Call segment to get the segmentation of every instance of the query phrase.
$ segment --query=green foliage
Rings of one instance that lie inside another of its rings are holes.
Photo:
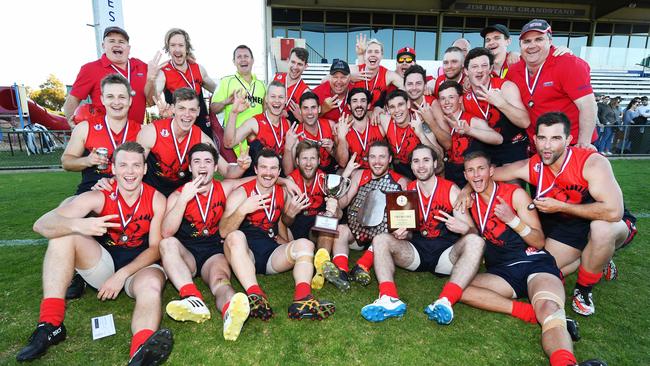
[[[61,111],[63,105],[65,101],[65,86],[54,74],[50,74],[47,80],[43,84],[39,85],[39,89],[30,92],[29,97],[38,104],[52,111]]]

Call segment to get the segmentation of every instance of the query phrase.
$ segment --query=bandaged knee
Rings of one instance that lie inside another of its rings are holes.
[[[215,289],[224,286],[231,286],[231,281],[228,279],[219,279],[215,284]]]
[[[313,263],[314,252],[304,250],[302,251],[294,252],[293,249],[294,245],[292,244],[287,246],[286,252],[288,261],[295,264],[300,263]]]
[[[546,300],[554,302],[558,305],[558,310],[557,310],[545,318],[542,322],[542,334],[554,328],[561,327],[565,329],[567,328],[566,321],[566,316],[564,308],[564,304],[560,297],[553,293],[548,291],[540,291],[535,294],[531,300],[533,306],[539,301]]]

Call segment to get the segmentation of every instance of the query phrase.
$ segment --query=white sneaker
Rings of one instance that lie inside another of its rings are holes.
[[[361,311],[362,316],[367,320],[373,322],[380,322],[392,317],[400,317],[405,314],[407,307],[405,303],[399,299],[387,295],[383,295],[374,302],[363,307]]]
[[[210,312],[206,305],[200,298],[194,296],[190,296],[183,299],[169,302],[166,307],[167,314],[173,319],[177,321],[193,321],[197,323],[201,323],[209,319],[210,319]]]
[[[452,306],[450,302],[446,297],[442,297],[426,307],[424,311],[427,315],[430,320],[435,320],[439,324],[443,325],[447,325],[451,323],[454,315]]]
[[[250,312],[250,307],[248,297],[242,293],[237,293],[231,298],[229,308],[225,313],[224,316],[223,335],[225,340],[235,341],[238,337],[245,322],[249,316]]]

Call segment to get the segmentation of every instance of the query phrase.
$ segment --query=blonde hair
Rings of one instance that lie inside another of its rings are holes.
[[[366,50],[370,45],[375,44],[379,46],[382,54],[384,54],[384,48],[383,43],[378,40],[379,39],[373,38],[367,42],[367,45]]]
[[[184,30],[179,28],[172,28],[168,30],[165,36],[164,46],[164,50],[169,54],[169,46],[170,40],[173,36],[177,35],[181,35],[184,37],[185,43],[186,48],[187,58],[193,59],[195,58],[192,51],[194,50],[191,44],[190,38],[188,33]]]

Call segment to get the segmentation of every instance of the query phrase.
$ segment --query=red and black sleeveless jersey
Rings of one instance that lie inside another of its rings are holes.
[[[311,133],[304,129],[304,124],[300,123],[295,131],[297,132],[299,141],[306,140],[314,142],[320,142],[324,139],[334,140],[333,133],[328,119],[322,118],[318,118],[318,131],[316,135],[311,134]],[[333,160],[332,156],[328,153],[326,149],[320,147],[319,149],[320,165],[321,169],[327,169],[332,164]]]
[[[304,181],[299,169],[295,169],[289,175],[298,186],[303,193],[307,193],[310,201],[310,205],[303,213],[307,216],[314,216],[325,209],[325,196],[321,186],[324,174],[320,169],[317,169],[316,175],[314,181],[311,185],[307,185]]]
[[[448,162],[456,164],[462,164],[464,161],[463,154],[467,151],[474,140],[471,136],[466,135],[462,135],[458,133],[452,129],[451,138],[452,141],[450,150],[448,152]],[[463,111],[459,119],[460,120],[464,120],[471,126],[473,115]]]
[[[156,130],[156,140],[154,145],[151,149],[147,158],[148,169],[145,178],[145,182],[153,186],[167,197],[168,195],[191,179],[191,174],[189,171],[189,157],[185,155],[183,162],[179,160],[173,139],[172,130],[172,119],[165,119],[152,122]],[[202,131],[198,126],[193,125],[189,134],[184,137],[181,141],[177,141],[178,147],[178,152],[182,155],[187,144],[187,152],[195,145],[201,142],[202,136]]]
[[[256,136],[251,136],[249,139],[249,143],[257,139],[263,147],[271,149],[281,156],[284,154],[285,137],[290,127],[289,123],[286,118],[281,117],[279,126],[275,127],[271,123],[266,117],[264,113],[255,115],[253,118],[258,122],[258,132]]]
[[[481,234],[486,240],[488,244],[485,253],[486,266],[488,267],[524,259],[528,256],[538,251],[536,248],[528,246],[521,236],[508,226],[495,215],[494,210],[499,201],[495,198],[500,197],[516,212],[513,203],[513,194],[520,186],[506,183],[497,183],[495,197],[492,206],[488,215],[484,230]],[[478,206],[475,202],[470,211],[473,219],[477,227],[481,230],[479,217]],[[479,194],[473,193],[480,201],[480,213],[481,217],[485,217],[488,204]]]
[[[361,177],[359,183],[359,187],[360,187],[368,183],[372,180],[375,179],[379,179],[377,178],[373,178],[371,169],[363,169]],[[400,179],[404,178],[403,176],[396,172],[390,169],[386,173],[390,175],[394,182],[398,183]]]
[[[456,240],[458,235],[448,230],[444,222],[437,221],[434,216],[443,216],[440,212],[441,210],[453,216],[453,205],[449,198],[451,189],[454,185],[454,183],[443,178],[437,177],[437,185],[427,217],[424,216],[428,206],[430,196],[425,195],[429,192],[419,192],[418,219],[418,226],[421,235],[426,238],[446,238],[452,240]],[[418,191],[418,180],[408,183],[407,190],[414,191]]]
[[[386,138],[388,141],[394,157],[395,161],[405,164],[410,164],[409,155],[417,145],[421,142],[412,127],[408,124],[404,127],[399,127],[395,121],[392,118],[389,122],[386,133]]]
[[[260,233],[266,237],[271,229],[274,236],[278,234],[278,222],[281,216],[284,205],[284,197],[282,187],[276,184],[273,188],[273,192],[270,197],[275,196],[275,200],[270,203],[269,206],[271,217],[269,218],[263,208],[247,215],[246,216],[241,224],[240,229],[245,232],[247,236],[253,232]],[[240,186],[245,189],[247,198],[257,193],[256,184],[256,180],[252,180]]]
[[[122,225],[118,206],[118,200],[124,215],[124,220],[129,222],[125,228],[121,227],[109,228],[106,234],[98,238],[98,242],[110,252],[116,248],[136,250],[140,252],[148,248],[148,235],[151,221],[154,215],[153,205],[153,201],[156,190],[151,186],[142,182],[142,194],[138,200],[131,206],[127,205],[119,192],[116,193],[117,183],[113,183],[111,191],[101,191],[104,195],[104,204],[98,216],[113,215],[119,216],[109,221],[110,222]],[[125,243],[122,238],[125,234],[128,239]]]
[[[224,191],[220,182],[213,178],[212,195],[209,205],[208,200],[210,195],[209,191],[204,194],[199,194],[188,202],[178,231],[174,236],[185,245],[202,243],[209,244],[220,243],[221,239],[218,231],[219,223],[225,209],[226,199]],[[201,210],[206,213],[206,220],[204,223]],[[181,185],[176,191],[181,192],[183,188]],[[207,235],[203,231],[207,229]],[[197,203],[197,196],[199,201]]]
[[[285,109],[288,113],[290,110],[289,105],[289,101],[292,100],[299,105],[300,98],[304,92],[309,90],[309,86],[300,78],[297,82],[290,86],[286,88],[287,77],[287,73],[281,72],[277,72],[273,80],[280,82],[285,85],[286,97],[286,105]]]
[[[439,88],[442,83],[448,80],[444,74],[443,72],[436,80],[434,88],[433,94],[432,94],[436,99],[439,98]],[[465,74],[461,72],[461,76],[458,82],[461,86],[463,86],[465,79]]]
[[[88,156],[93,149],[103,147],[108,148],[108,158],[110,162],[115,148],[109,135],[112,134],[113,140],[118,147],[122,142],[135,141],[142,125],[132,120],[128,120],[125,126],[118,133],[114,133],[108,128],[103,115],[93,115],[88,121],[88,130],[84,146],[83,157]],[[111,165],[109,162],[107,169],[99,171],[96,166],[89,167],[82,170],[82,179],[77,189],[77,195],[90,190],[98,180],[105,177],[109,178],[113,175]]]
[[[383,66],[380,65],[377,73],[375,77],[370,80],[363,80],[352,83],[351,89],[354,88],[364,88],[368,90],[372,93],[372,101],[373,102],[369,103],[370,108],[374,107],[378,102],[381,107],[384,104],[382,98],[385,97],[387,89],[386,79],[386,75],[388,70]],[[359,73],[366,69],[366,64],[362,64],[358,66]]]
[[[353,153],[357,153],[356,162],[361,165],[359,167],[365,169],[369,167],[367,160],[367,154],[371,145],[376,141],[384,140],[384,138],[378,125],[373,125],[367,121],[366,129],[359,133],[354,127],[351,127],[346,136],[350,157]]]
[[[486,101],[481,101],[475,98],[473,92],[470,91],[464,94],[463,102],[464,110],[469,113],[487,121],[490,127],[503,136],[503,141],[502,145],[509,145],[519,143],[525,143],[528,139],[525,129],[516,126],[498,109],[491,105]],[[490,88],[501,88],[505,80],[500,78],[493,78],[490,81]]]
[[[165,76],[165,84],[164,88],[173,94],[176,89],[183,88],[193,88],[198,96],[202,91],[203,80],[200,68],[198,64],[187,59],[188,68],[183,72],[172,65],[172,61],[170,61],[165,65],[161,69]]]
[[[552,185],[551,189],[542,196],[545,197],[550,197],[560,201],[572,204],[585,204],[594,202],[594,199],[590,196],[588,183],[583,175],[583,170],[587,159],[597,151],[574,147],[569,147],[567,151],[567,157],[568,161],[564,171],[556,177],[549,167],[543,164],[539,155],[537,153],[529,159],[529,175],[531,184],[537,186],[539,183],[540,172],[543,171],[541,189],[545,190]],[[564,220],[567,225],[571,224],[567,220],[589,221],[584,219],[575,217],[564,213],[546,214],[540,212],[540,217],[542,221],[548,218],[554,217],[558,220]]]

